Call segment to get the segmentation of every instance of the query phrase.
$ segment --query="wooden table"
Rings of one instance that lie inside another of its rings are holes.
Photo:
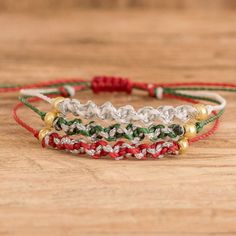
[[[220,129],[216,135],[191,147],[187,154],[175,159],[166,159],[159,161],[128,161],[94,160],[84,157],[73,157],[68,154],[41,148],[36,139],[15,124],[11,116],[11,109],[17,101],[17,94],[0,95],[0,235],[90,235],[236,235],[236,127],[235,123],[236,113],[235,94],[223,94],[229,101]],[[26,83],[64,77],[77,77],[90,78],[94,75],[118,75],[125,76],[137,81],[163,82],[186,81],[209,81],[236,82],[236,12],[224,11],[156,11],[150,10],[116,11],[102,10],[98,11],[84,10],[39,14],[1,13],[0,18],[0,73],[1,83]],[[136,96],[131,97],[107,94],[92,98],[101,103],[110,98],[117,106],[130,102],[138,107],[148,104],[158,104],[150,98]],[[39,128],[43,125],[34,113],[25,108],[20,113],[23,118]],[[90,94],[81,94],[80,98],[85,101]]]

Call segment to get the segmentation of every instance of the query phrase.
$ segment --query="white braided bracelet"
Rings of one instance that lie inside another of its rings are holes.
[[[195,106],[189,105],[183,105],[175,107],[171,106],[160,106],[156,108],[149,106],[143,107],[136,111],[132,105],[127,105],[117,108],[115,108],[111,102],[107,102],[100,106],[96,105],[93,101],[89,101],[83,105],[78,99],[64,98],[61,101],[57,102],[57,107],[58,111],[62,116],[66,116],[68,113],[72,113],[74,116],[78,116],[82,118],[88,119],[97,118],[102,120],[106,120],[115,121],[124,124],[133,123],[139,121],[149,125],[156,121],[160,121],[166,124],[170,124],[176,119],[182,123],[185,123],[191,119],[193,119],[198,115],[198,110]],[[220,105],[206,105],[206,110],[208,116],[214,111],[223,110],[226,105],[225,99],[218,94],[210,92],[204,92],[196,91],[194,92],[178,91],[179,93],[187,95],[201,96],[205,96],[209,98],[213,98],[219,101]],[[21,94],[29,96],[34,96],[39,97],[44,100],[52,104],[54,100],[48,97],[43,94],[48,93],[53,91],[53,89],[44,89],[36,90],[32,89],[30,90],[22,90]]]

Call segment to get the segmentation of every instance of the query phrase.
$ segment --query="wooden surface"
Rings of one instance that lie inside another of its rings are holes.
[[[17,101],[17,93],[6,96],[0,95],[0,235],[155,235],[236,235],[236,128],[235,121],[236,113],[235,94],[224,94],[229,102],[219,132],[208,140],[197,143],[189,149],[188,154],[172,160],[167,159],[160,161],[127,161],[93,160],[83,157],[73,157],[67,154],[41,148],[37,141],[11,119],[11,109]],[[10,14],[6,13],[0,14],[0,83],[25,83],[63,77],[88,77],[99,74],[126,76],[138,81],[162,82],[169,81],[211,81],[236,82],[236,12],[218,12],[146,11],[118,12],[108,11],[83,11],[38,15]],[[94,98],[100,103],[109,99],[120,105],[129,102],[139,107],[145,104],[154,104],[154,101],[143,96],[130,98],[110,94]],[[42,125],[37,117],[28,108],[19,113],[28,121],[38,127]],[[78,96],[84,100],[88,99],[89,93]]]
[[[30,0],[22,0],[18,1],[6,0],[0,0],[0,11],[11,11],[9,12],[20,11],[35,12],[50,11],[50,10],[54,12],[58,10],[78,9],[82,8],[97,9],[95,10],[104,9],[131,9],[135,8],[144,9],[151,9],[155,8],[160,9],[202,9],[206,10],[227,9],[236,9],[236,0],[36,0],[38,1]]]

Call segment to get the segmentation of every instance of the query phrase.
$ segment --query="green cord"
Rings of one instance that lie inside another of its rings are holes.
[[[30,98],[28,97],[21,97],[23,96],[19,97],[19,100],[24,104],[35,112],[43,119],[46,114],[46,112],[40,111],[37,107],[33,106],[30,102],[28,102],[27,98]]]
[[[70,82],[62,82],[50,85],[39,87],[40,88],[56,88],[61,87],[65,85],[75,86],[78,85],[83,85],[87,87],[90,87],[91,83],[90,81],[73,82],[68,81]],[[20,88],[24,86],[22,85],[17,84],[13,85],[9,84],[9,85],[4,84],[0,84],[0,88],[10,88],[14,89],[15,88]]]
[[[221,117],[224,112],[224,108],[223,110],[221,110],[215,115],[211,117],[206,120],[199,122],[196,123],[196,127],[198,133],[199,132],[203,129],[205,125],[207,125],[212,122]]]
[[[14,86],[9,84],[9,85],[4,84],[0,84],[0,88],[16,88],[22,86],[20,85],[15,84]]]
[[[176,90],[192,91],[203,91],[201,90],[208,91],[216,91],[231,92],[236,92],[236,89],[232,88],[227,88],[211,87],[186,87],[188,88],[184,87],[175,87],[177,88],[172,88],[170,89],[174,90],[178,91]]]

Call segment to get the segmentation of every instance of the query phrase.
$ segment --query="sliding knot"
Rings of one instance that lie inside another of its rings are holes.
[[[124,79],[119,77],[113,77],[101,76],[97,76],[93,78],[91,87],[94,93],[105,92],[125,92],[129,95],[132,91],[132,87],[133,88],[132,84],[128,79]]]

